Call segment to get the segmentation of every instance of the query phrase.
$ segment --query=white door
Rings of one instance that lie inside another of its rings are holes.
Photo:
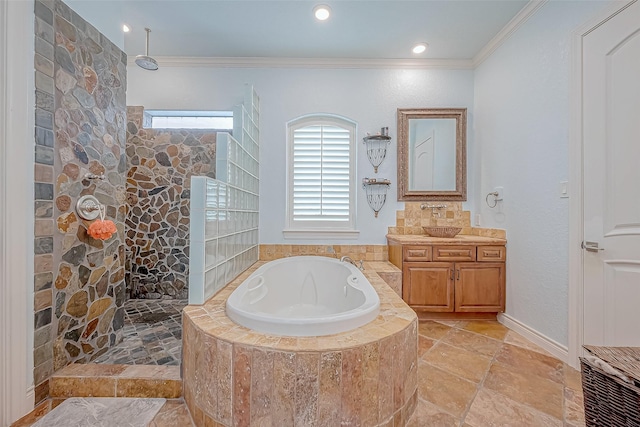
[[[636,1],[584,37],[583,50],[583,156],[584,243],[584,304],[583,343],[593,345],[620,346],[640,346],[640,2]]]

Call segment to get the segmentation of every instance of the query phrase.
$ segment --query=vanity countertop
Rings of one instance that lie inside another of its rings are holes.
[[[507,241],[504,239],[471,235],[464,235],[460,234],[451,238],[445,238],[433,237],[425,235],[407,235],[387,234],[386,236],[389,243],[401,244],[430,245],[505,245]]]

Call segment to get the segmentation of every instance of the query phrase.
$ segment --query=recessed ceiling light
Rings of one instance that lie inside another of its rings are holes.
[[[428,46],[428,44],[426,43],[419,43],[414,46],[412,50],[413,53],[418,54],[425,52]]]
[[[123,24],[122,29],[122,31],[126,33],[129,32],[130,32],[130,28],[127,24]]]
[[[328,19],[329,18],[331,13],[331,9],[329,6],[325,5],[317,5],[313,10],[315,18],[320,21],[324,21]]]

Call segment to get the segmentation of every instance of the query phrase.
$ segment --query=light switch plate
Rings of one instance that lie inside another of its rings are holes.
[[[561,181],[559,185],[559,197],[562,198],[569,198],[569,192],[568,185],[568,181]]]

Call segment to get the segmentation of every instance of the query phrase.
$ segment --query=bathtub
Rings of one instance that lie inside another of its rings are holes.
[[[380,302],[378,294],[360,270],[351,264],[331,258],[315,256],[298,256],[272,261],[260,267],[235,289],[226,301],[226,315],[237,323],[250,329],[264,333],[287,336],[318,336],[334,334],[354,329],[364,325],[376,318],[380,309]]]

